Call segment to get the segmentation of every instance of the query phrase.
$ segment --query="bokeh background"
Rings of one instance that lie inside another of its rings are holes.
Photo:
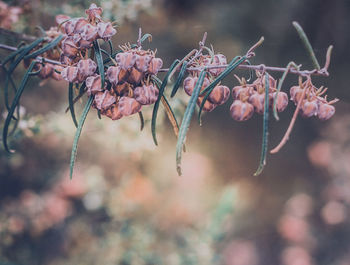
[[[262,175],[253,178],[259,160],[262,132],[262,117],[257,115],[247,122],[239,123],[232,120],[229,114],[229,103],[204,116],[204,124],[201,128],[193,121],[187,139],[187,151],[183,158],[183,177],[177,177],[175,165],[175,151],[176,139],[166,118],[161,116],[158,127],[159,147],[153,145],[150,130],[151,109],[143,109],[147,127],[140,133],[138,117],[133,116],[114,122],[108,119],[99,120],[93,110],[89,115],[80,141],[75,174],[71,182],[68,177],[70,152],[75,130],[69,114],[63,112],[67,106],[67,84],[63,82],[32,80],[22,99],[22,120],[12,140],[17,152],[10,156],[0,149],[0,264],[15,265],[108,264],[185,264],[268,265],[272,264],[295,265],[350,265],[350,98],[349,87],[350,1],[346,0],[258,0],[224,1],[190,0],[113,0],[97,1],[105,10],[104,17],[119,22],[118,34],[112,39],[115,46],[136,40],[139,27],[153,35],[153,41],[145,46],[156,50],[166,66],[196,47],[204,32],[208,32],[207,43],[230,58],[243,53],[263,35],[266,40],[251,63],[285,67],[290,60],[311,69],[311,63],[291,23],[295,20],[301,24],[309,38],[322,65],[328,44],[335,45],[328,78],[315,77],[313,81],[317,86],[324,85],[329,87],[329,98],[340,98],[335,116],[327,122],[299,118],[288,143],[278,154],[268,156],[267,165]],[[1,26],[32,35],[39,34],[34,26],[40,25],[46,29],[55,24],[54,16],[63,13],[73,16],[82,16],[91,1],[14,0],[8,2],[6,15],[2,14]],[[278,143],[287,127],[294,109],[291,103],[278,122],[271,120],[269,146],[273,147]],[[184,110],[184,104],[188,99],[181,90],[180,99],[170,101],[179,118]],[[2,35],[0,41],[10,45],[19,44],[14,37]],[[285,90],[297,82],[296,76],[288,76],[284,86]],[[231,87],[237,84],[232,75],[224,81]],[[20,79],[24,69],[16,70],[15,76]],[[0,51],[0,55],[3,59],[7,52]],[[246,71],[238,72],[242,76],[248,75]],[[81,112],[83,102],[76,108]],[[272,73],[276,79],[281,75]],[[1,102],[0,111],[5,112]]]

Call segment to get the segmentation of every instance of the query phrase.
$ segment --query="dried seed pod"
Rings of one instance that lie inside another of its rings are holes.
[[[119,76],[121,69],[119,66],[109,66],[106,72],[106,77],[109,81],[111,83],[115,85],[117,85],[119,81]]]
[[[223,104],[228,100],[230,93],[230,91],[228,87],[223,85],[217,85],[213,90],[209,96],[208,99],[211,103],[218,105],[222,105]]]
[[[302,96],[303,92],[303,88],[302,88],[299,86],[292,86],[290,89],[290,94],[291,98],[290,98],[295,104],[296,105],[297,105],[299,101],[303,99]]]
[[[148,69],[148,73],[152,75],[156,75],[163,65],[163,63],[162,59],[158,58],[152,58],[152,59],[149,64]]]
[[[123,117],[122,113],[121,113],[119,108],[118,105],[114,104],[113,104],[110,108],[105,111],[104,114],[105,115],[113,120],[117,120],[122,118]]]
[[[98,32],[97,27],[90,24],[86,24],[85,27],[84,25],[80,34],[82,39],[87,41],[91,41],[92,42],[96,40],[98,36]]]
[[[264,94],[260,94],[256,92],[250,96],[248,101],[254,106],[254,110],[259,114],[263,114],[264,112],[265,95]]]
[[[117,31],[116,30],[112,25],[111,22],[99,22],[97,25],[98,34],[100,38],[104,39],[106,41],[110,39],[113,35],[115,35]]]
[[[275,98],[276,94],[277,94],[276,102],[276,108],[278,112],[281,112],[285,110],[288,104],[288,95],[284,92],[279,92],[278,95],[277,92],[274,92],[272,95],[273,100],[272,100],[269,102],[274,103]]]
[[[97,68],[97,66],[95,62],[93,60],[89,59],[84,59],[86,60],[80,60],[77,65],[78,69],[79,69],[79,73],[84,77],[92,76],[95,72]]]
[[[227,60],[225,55],[221,54],[216,54],[215,56],[214,54],[213,63],[215,65],[225,65],[227,64]],[[215,69],[210,69],[210,73],[211,73],[215,76],[217,76],[221,74],[225,69],[223,68],[213,68]]]
[[[239,85],[241,86],[236,86],[232,88],[232,95],[233,99],[239,99],[241,94],[243,93],[249,95],[250,95],[249,91],[249,87],[248,87],[244,85]]]
[[[214,110],[217,106],[218,105],[211,103],[208,99],[204,104],[204,105],[202,110],[206,112],[210,112]],[[202,103],[203,99],[204,98],[199,97],[197,100],[197,105],[200,107]]]
[[[94,101],[94,105],[97,109],[102,110],[106,110],[116,102],[116,98],[107,90],[103,91],[105,92],[98,92],[95,94]]]
[[[134,93],[134,98],[142,105],[149,105],[155,103],[158,97],[159,92],[157,88],[152,84],[148,85],[149,86],[145,85],[141,86],[135,88]]]
[[[61,75],[63,79],[69,82],[74,83],[78,82],[79,81],[78,72],[78,68],[74,66],[68,66],[61,71]]]
[[[231,106],[230,109],[230,113],[233,119],[237,121],[245,121],[251,118],[254,112],[254,106],[251,104],[247,102],[244,102],[240,100],[235,100]]]
[[[323,121],[330,119],[335,113],[335,107],[331,105],[326,103],[320,102],[317,114],[318,118]]]
[[[64,26],[64,30],[65,34],[67,34],[69,36],[74,34],[74,30],[77,22],[79,20],[76,18],[72,18],[74,19],[71,19],[66,22],[65,22]]]
[[[316,116],[318,112],[318,101],[315,99],[311,100],[305,100],[302,102],[301,109],[301,115],[304,117],[308,118],[314,116]]]
[[[258,77],[253,83],[253,84],[256,88],[259,93],[264,93],[265,89],[265,81],[266,77],[265,74],[261,76],[261,75],[258,71],[257,73]],[[268,74],[269,82],[269,92],[274,92],[276,89],[277,82],[272,76]]]
[[[193,91],[194,88],[198,80],[198,77],[194,77],[190,76],[184,80],[183,85],[185,92],[190,96],[192,95]],[[204,78],[204,79],[201,90],[202,91],[208,86],[210,85],[210,82],[208,78]]]
[[[152,58],[150,55],[146,54],[142,55],[138,55],[136,56],[135,65],[136,69],[140,71],[141,72],[145,73],[148,69],[150,62]]]
[[[59,59],[62,64],[69,65],[73,64],[73,59],[69,57],[64,55],[65,54],[61,54],[60,57],[60,59]]]
[[[122,96],[117,104],[118,108],[119,106],[120,111],[123,116],[127,116],[132,115],[140,111],[141,111],[142,105],[137,101],[133,98],[127,97],[124,96],[123,98]]]
[[[136,85],[140,84],[140,83],[144,76],[144,73],[139,71],[135,68],[131,68],[131,70],[129,70],[129,73],[128,82],[133,84]]]
[[[100,75],[97,75],[97,74],[93,76],[89,76],[86,80],[85,82],[88,90],[87,91],[88,95],[95,94],[98,92],[104,91],[103,90],[101,87],[101,79]]]
[[[57,25],[59,25],[65,21],[70,20],[68,19],[72,18],[66,15],[61,14],[57,15],[56,14],[55,20]]]
[[[116,95],[122,96],[126,96],[128,95],[130,90],[132,90],[132,88],[130,84],[126,82],[113,86],[114,91],[118,94]]]
[[[62,50],[64,55],[71,58],[75,58],[78,52],[78,48],[72,38],[68,37],[62,41]]]
[[[88,16],[89,20],[94,21],[96,18],[101,19],[101,15],[103,10],[101,7],[97,7],[97,5],[93,3],[92,3],[89,8],[90,9],[85,10],[85,12]]]
[[[54,70],[54,65],[52,64],[46,63],[42,68],[39,74],[39,77],[43,79],[45,79],[51,76]]]
[[[133,67],[135,64],[137,56],[134,52],[129,51],[129,52],[118,53],[115,58],[115,59],[118,64],[122,69],[127,70]]]
[[[61,74],[56,72],[55,70],[58,70],[56,71],[61,72],[64,68],[61,66],[55,66],[51,76],[53,79],[57,81],[61,81],[63,79]]]
[[[81,17],[80,18],[76,18],[75,26],[73,32],[75,34],[79,34],[83,32],[84,31],[84,27],[88,24],[89,24],[88,20],[84,19],[86,18]]]

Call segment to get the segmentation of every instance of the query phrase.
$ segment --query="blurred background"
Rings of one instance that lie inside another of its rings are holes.
[[[208,32],[207,44],[212,44],[215,51],[224,53],[230,59],[247,51],[262,35],[266,38],[264,44],[256,50],[257,55],[250,62],[272,66],[285,66],[291,60],[308,69],[313,68],[291,22],[298,21],[306,32],[322,65],[328,45],[334,45],[329,78],[315,77],[313,83],[329,87],[329,98],[340,98],[335,116],[325,123],[315,118],[298,119],[290,140],[278,154],[268,156],[267,165],[262,175],[253,177],[259,161],[262,132],[262,116],[256,115],[250,120],[241,124],[232,120],[229,114],[230,102],[203,117],[202,128],[193,121],[187,137],[187,151],[183,157],[183,177],[176,176],[175,151],[176,139],[166,118],[161,115],[158,125],[159,147],[154,146],[150,131],[151,107],[143,109],[147,127],[140,133],[138,116],[133,116],[116,121],[104,118],[99,120],[94,110],[90,112],[80,140],[74,179],[69,181],[69,159],[75,130],[69,114],[64,112],[68,104],[67,82],[32,80],[23,95],[21,113],[23,118],[12,140],[17,152],[10,156],[0,148],[0,265],[123,264],[185,264],[268,265],[272,264],[295,265],[350,265],[350,108],[348,48],[350,44],[350,0],[266,0],[217,1],[199,0],[113,0],[97,1],[104,9],[103,17],[118,22],[118,33],[113,39],[114,46],[136,41],[139,27],[153,35],[153,41],[143,47],[157,50],[166,67],[176,58],[181,58],[198,45],[204,32]],[[55,24],[55,15],[83,16],[91,1],[82,0],[14,0],[0,2],[0,26],[18,32],[34,35],[40,34],[35,28],[38,24],[47,29]],[[288,109],[281,114],[279,122],[270,120],[269,150],[281,140],[295,108],[290,103]],[[181,90],[179,99],[170,101],[179,119],[184,111],[184,104],[188,99]],[[0,39],[2,44],[17,45],[18,39],[3,35]],[[297,82],[297,77],[289,75],[283,87],[286,91]],[[238,84],[232,75],[223,82],[230,87]],[[20,67],[15,73],[16,81],[23,75],[24,68]],[[238,71],[239,76],[248,76],[247,71]],[[77,111],[81,113],[83,102],[77,104]],[[0,55],[3,59],[8,52],[0,50]],[[4,105],[0,103],[0,112],[4,113]],[[277,79],[281,74],[270,73]]]

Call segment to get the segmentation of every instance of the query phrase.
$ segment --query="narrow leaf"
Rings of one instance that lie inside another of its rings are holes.
[[[108,42],[110,50],[110,56],[114,55],[113,54],[113,44],[111,40],[108,40]]]
[[[77,122],[74,108],[73,95],[73,88],[74,84],[70,82],[69,84],[68,93],[69,104],[69,108],[73,122],[76,128],[77,126],[78,128],[78,124]]]
[[[158,144],[156,136],[156,122],[159,106],[160,102],[165,90],[166,86],[168,82],[168,78],[171,72],[176,66],[179,62],[178,58],[177,60],[174,61],[170,67],[169,70],[163,80],[159,89],[159,94],[157,100],[154,105],[152,116],[151,126],[152,134],[155,145],[159,145]]]
[[[142,43],[146,40],[148,39],[150,43],[152,40],[152,35],[148,33],[147,33],[143,35],[140,41]]]
[[[140,120],[140,130],[141,132],[144,128],[144,122],[145,124],[144,119],[142,112],[141,111],[139,112],[138,113]]]
[[[83,96],[86,91],[86,83],[84,82],[81,86],[79,90],[79,94],[74,98],[73,103],[74,104]],[[66,114],[68,112],[70,107],[68,106],[65,111]]]
[[[184,78],[185,73],[187,68],[188,61],[185,61],[182,66],[179,73],[178,77],[175,83],[171,93],[171,97],[174,97],[178,90],[178,89],[180,86]]]
[[[263,128],[262,147],[260,161],[259,166],[257,170],[254,174],[254,176],[257,176],[261,174],[266,164],[266,157],[268,145],[268,128],[269,108],[269,77],[267,71],[265,74],[265,100],[264,105],[263,124]]]
[[[7,139],[9,127],[13,114],[15,110],[18,105],[20,98],[23,92],[28,80],[30,76],[30,73],[33,69],[36,63],[34,60],[30,65],[26,72],[16,93],[11,106],[9,109],[8,114],[5,121],[3,131],[3,136],[2,138],[4,147],[7,152],[12,153],[15,151],[9,149],[7,142]]]
[[[181,160],[184,142],[185,142],[187,132],[189,128],[190,122],[196,106],[196,102],[198,98],[206,73],[205,69],[203,69],[200,74],[198,80],[196,84],[189,102],[185,111],[185,112],[181,125],[179,133],[179,135],[176,147],[176,161],[177,171],[180,176],[182,174],[181,169]]]
[[[176,137],[178,137],[179,133],[179,125],[177,121],[176,117],[168,101],[164,95],[163,95],[161,99],[161,101],[165,109],[169,120],[172,126]]]
[[[53,48],[57,46],[62,39],[63,37],[63,35],[60,35],[57,37],[52,41],[43,47],[37,50],[32,53],[25,56],[24,59],[27,59],[34,58]]]
[[[78,142],[82,131],[82,128],[83,126],[89,111],[93,102],[94,97],[91,95],[88,100],[85,106],[78,125],[76,133],[74,138],[71,155],[70,164],[70,177],[72,180],[73,171],[77,153]]]
[[[102,56],[100,47],[98,42],[97,40],[93,42],[94,49],[97,62],[99,73],[101,77],[101,87],[103,90],[105,82],[104,69],[104,64]]]

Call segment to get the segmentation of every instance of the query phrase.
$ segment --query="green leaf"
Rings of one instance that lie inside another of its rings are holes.
[[[265,100],[264,104],[263,125],[263,129],[262,146],[261,155],[258,169],[257,170],[254,174],[254,176],[257,176],[261,174],[266,164],[266,157],[268,145],[268,128],[269,108],[269,76],[267,72],[265,74]]]
[[[16,93],[11,106],[9,109],[8,114],[5,121],[3,131],[3,135],[2,139],[5,150],[10,153],[13,153],[14,151],[9,149],[7,142],[8,131],[9,127],[13,114],[15,110],[18,105],[20,98],[23,92],[28,80],[30,76],[30,74],[34,67],[36,63],[34,60],[30,65],[22,79],[21,83]]]
[[[185,112],[180,128],[179,135],[176,147],[176,161],[177,171],[180,176],[182,174],[181,169],[181,160],[183,148],[186,137],[187,132],[189,128],[190,122],[196,106],[196,102],[198,98],[206,73],[206,69],[203,69],[200,74],[197,82],[194,88],[192,95],[185,111]]]
[[[93,95],[91,95],[88,100],[84,108],[83,112],[79,121],[76,133],[74,138],[71,155],[70,164],[70,179],[72,179],[73,171],[77,153],[78,142],[82,131],[82,128],[92,104],[94,99]]]
[[[74,108],[73,95],[73,88],[74,84],[70,82],[69,84],[68,93],[69,104],[69,108],[72,118],[73,122],[76,128],[77,126],[78,128],[78,124],[77,122]]]
[[[140,125],[141,123],[140,127],[140,131],[142,131],[144,128],[144,122],[145,124],[144,119],[142,112],[141,111],[139,112],[138,113],[140,120]]]
[[[111,57],[109,57],[105,59],[104,59],[103,63],[106,64],[110,62],[111,62],[112,58],[114,59],[117,54],[122,52],[124,51],[120,50],[118,51],[117,51],[114,53],[109,56]]]
[[[169,70],[163,80],[159,89],[159,94],[157,100],[154,105],[152,116],[151,126],[152,134],[155,145],[159,145],[158,144],[156,136],[156,122],[159,106],[160,102],[165,90],[168,80],[168,78],[171,72],[176,66],[179,62],[178,58],[177,60],[174,61],[170,67]]]
[[[241,57],[237,56],[236,57],[232,59],[228,66],[212,83],[200,93],[201,95],[205,94],[205,95],[199,109],[198,117],[198,121],[201,127],[202,124],[201,117],[201,115],[204,105],[206,102],[210,94],[218,83],[234,70],[235,68],[247,59],[247,57],[245,56]]]
[[[152,40],[152,35],[148,33],[147,33],[143,35],[140,41],[140,43],[142,43],[146,40],[148,39],[150,43]]]
[[[316,57],[313,49],[304,31],[298,22],[295,21],[292,23],[295,28],[307,51],[312,62],[314,67],[318,70],[320,70],[320,66],[318,61]]]
[[[100,47],[98,42],[97,40],[93,42],[93,46],[95,51],[95,54],[97,62],[99,73],[101,77],[101,88],[103,89],[105,84],[104,67],[103,57],[102,56]]]
[[[53,48],[57,46],[62,39],[63,37],[63,35],[59,35],[59,36],[54,39],[54,40],[43,47],[37,50],[32,53],[25,56],[24,59],[28,59],[35,58],[40,55],[47,51],[48,51]]]
[[[174,97],[178,90],[178,89],[180,86],[184,78],[185,73],[187,68],[188,61],[185,61],[182,66],[179,73],[178,77],[175,83],[171,93],[171,97]]]
[[[1,63],[2,63],[2,67],[3,66],[10,61],[12,61],[17,55],[23,51],[26,47],[21,47],[23,48],[20,48],[15,51],[6,57],[5,58]]]
[[[85,82],[80,86],[79,93],[75,98],[74,97],[73,104],[74,104],[83,96],[86,91],[86,84]],[[68,106],[65,111],[66,114],[68,112],[70,107]]]
[[[114,55],[113,54],[113,49],[114,51],[113,46],[113,44],[111,40],[108,40],[108,42],[110,50],[110,56]]]

